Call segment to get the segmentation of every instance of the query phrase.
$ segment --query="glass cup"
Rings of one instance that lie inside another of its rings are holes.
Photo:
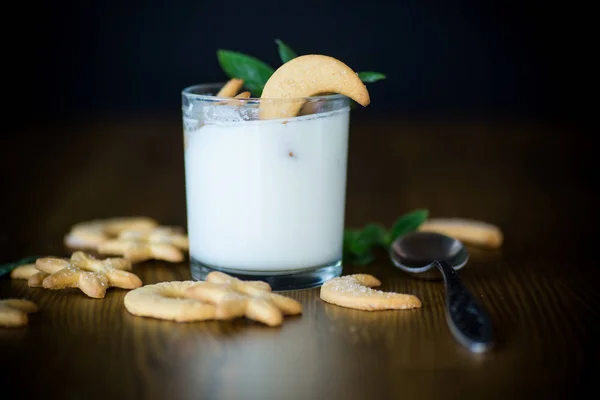
[[[210,271],[221,271],[244,280],[261,280],[269,283],[274,290],[292,290],[317,286],[329,279],[341,275],[344,228],[350,101],[347,97],[338,94],[296,99],[236,99],[214,97],[224,83],[189,86],[182,91],[188,236],[192,278],[203,281]],[[285,107],[293,103],[301,107],[299,113],[288,118],[260,119],[261,107]]]

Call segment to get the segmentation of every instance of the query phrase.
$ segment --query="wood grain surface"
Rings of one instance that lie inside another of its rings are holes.
[[[401,273],[380,252],[375,263],[366,267],[344,266],[344,273],[365,272],[379,277],[385,290],[416,294],[424,303],[419,310],[368,312],[346,309],[320,301],[318,288],[284,293],[302,302],[304,315],[286,318],[280,328],[270,328],[242,318],[231,322],[175,323],[132,316],[123,308],[125,290],[110,288],[105,299],[90,299],[75,289],[53,291],[28,288],[25,282],[0,277],[0,299],[14,297],[34,300],[41,309],[24,329],[0,329],[0,384],[3,400],[10,389],[20,398],[103,399],[438,399],[573,398],[591,386],[598,372],[600,295],[596,289],[600,275],[592,253],[597,235],[597,194],[592,184],[593,146],[575,127],[516,122],[454,121],[420,122],[386,118],[355,118],[351,129],[346,220],[349,227],[376,221],[389,225],[398,215],[415,208],[429,208],[431,216],[476,218],[499,225],[505,234],[504,246],[496,252],[470,248],[472,258],[460,274],[464,282],[490,311],[499,344],[490,354],[470,354],[453,339],[445,321],[443,283],[417,280]],[[3,195],[0,263],[12,261],[27,255],[68,255],[61,240],[72,224],[93,218],[144,214],[170,225],[186,226],[186,213],[181,125],[177,114],[122,118],[91,118],[59,124],[17,127],[2,139],[1,171]],[[188,263],[174,264],[152,261],[133,267],[144,283],[190,279]]]

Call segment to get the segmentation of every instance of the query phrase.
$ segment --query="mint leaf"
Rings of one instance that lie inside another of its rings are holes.
[[[394,224],[391,231],[390,235],[388,239],[388,246],[394,240],[398,237],[407,233],[417,230],[420,225],[427,220],[428,216],[428,210],[424,209],[419,209],[409,213],[408,213],[400,217]]]
[[[348,229],[344,231],[344,241],[343,245],[345,253],[352,255],[364,253],[368,251],[369,247],[359,240],[360,230]]]
[[[353,265],[365,265],[370,262],[371,262],[374,257],[370,248],[367,243],[361,240],[360,237],[361,231],[356,229],[347,229],[344,231],[343,254],[343,263]]]
[[[372,223],[365,226],[362,230],[356,229],[347,229],[344,233],[344,253],[343,262],[354,265],[366,265],[372,262],[375,258],[373,251],[376,247],[381,246],[385,247],[386,243],[385,241],[387,234],[386,229],[380,224]]]
[[[342,261],[345,263],[350,265],[359,266],[364,266],[369,264],[375,260],[375,256],[370,250],[369,252],[361,255],[353,255]]]
[[[385,244],[386,231],[384,227],[378,224],[369,224],[361,230],[353,229],[349,229],[344,232],[344,247],[347,253],[360,256],[364,255],[371,251],[374,247]]]
[[[252,83],[245,83],[244,85],[248,91],[249,91],[256,96],[259,97],[262,92],[262,91],[264,87],[264,83],[263,85]]]
[[[381,224],[372,223],[365,226],[359,234],[359,240],[366,244],[371,248],[378,246],[386,246],[386,237],[387,233],[385,228]]]
[[[284,64],[292,59],[296,58],[298,54],[287,45],[279,39],[276,39],[275,42],[277,44],[278,48],[278,52],[281,60]]]
[[[229,78],[236,78],[244,80],[245,86],[256,96],[260,96],[267,81],[274,72],[272,67],[254,57],[238,52],[227,50],[218,50],[217,55],[218,61],[220,66]]]
[[[427,209],[418,209],[405,214],[398,218],[389,232],[383,225],[376,223],[371,223],[366,225],[361,229],[347,229],[344,231],[343,254],[343,263],[352,265],[361,266],[367,265],[375,260],[374,250],[379,247],[388,250],[393,240],[399,236],[418,229],[421,224],[427,220],[429,213]]]
[[[359,71],[358,76],[361,80],[362,81],[366,83],[372,83],[386,78],[387,77],[383,74],[378,72],[372,72],[368,71],[370,72],[360,72]]]
[[[17,267],[21,265],[28,264],[35,262],[39,256],[29,256],[16,261],[11,263],[3,264],[5,265],[0,265],[0,276],[3,276],[4,274],[8,273]]]

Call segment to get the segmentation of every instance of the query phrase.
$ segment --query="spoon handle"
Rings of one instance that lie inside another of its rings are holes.
[[[457,272],[448,264],[435,260],[435,264],[442,273],[446,288],[447,321],[451,331],[458,341],[474,352],[482,352],[490,348],[493,344],[491,320],[484,308],[478,303],[470,292],[463,284]]]

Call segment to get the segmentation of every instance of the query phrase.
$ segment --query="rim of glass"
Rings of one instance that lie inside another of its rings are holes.
[[[208,100],[212,101],[217,100],[223,100],[225,101],[234,99],[234,97],[226,97],[204,94],[192,93],[196,90],[208,90],[210,89],[218,91],[226,82],[214,82],[212,83],[196,84],[185,87],[181,92],[181,94],[196,100]],[[254,102],[257,101],[266,101],[270,100],[274,101],[309,100],[327,100],[348,99],[348,97],[341,94],[335,93],[333,94],[319,95],[304,97],[276,98],[250,97],[243,100],[250,100]]]

